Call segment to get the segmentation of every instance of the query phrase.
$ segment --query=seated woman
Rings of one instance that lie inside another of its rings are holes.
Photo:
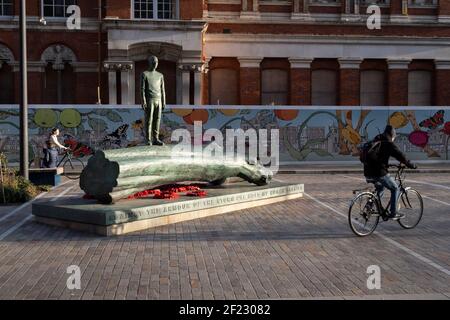
[[[44,154],[43,167],[46,168],[55,168],[57,167],[58,159],[58,148],[65,150],[69,149],[58,142],[58,137],[60,133],[58,128],[53,128],[50,133],[49,138],[46,142],[46,146],[43,150]]]

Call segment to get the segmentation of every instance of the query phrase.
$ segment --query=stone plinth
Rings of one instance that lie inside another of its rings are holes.
[[[304,184],[287,184],[275,182],[269,186],[256,186],[244,182],[238,183],[225,184],[221,186],[206,186],[202,189],[207,191],[208,197],[194,198],[181,194],[180,198],[175,200],[164,200],[151,198],[132,200],[125,200],[109,205],[100,204],[93,200],[86,200],[78,198],[67,198],[52,202],[40,201],[33,204],[32,212],[38,222],[90,232],[105,236],[119,235],[183,221],[206,217],[298,198],[303,196]]]

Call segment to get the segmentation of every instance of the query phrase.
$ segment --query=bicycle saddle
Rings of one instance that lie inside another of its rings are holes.
[[[383,185],[380,182],[375,179],[371,178],[366,178],[366,182],[372,184],[374,184],[375,187],[380,187]]]

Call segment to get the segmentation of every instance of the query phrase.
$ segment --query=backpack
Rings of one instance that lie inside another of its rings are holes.
[[[361,145],[359,149],[360,153],[360,161],[364,164],[372,163],[378,161],[381,144],[381,141],[374,141],[372,140]]]

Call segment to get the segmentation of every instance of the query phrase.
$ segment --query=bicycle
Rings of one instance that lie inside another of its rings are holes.
[[[84,163],[79,159],[75,157],[73,157],[73,151],[69,149],[68,148],[64,154],[64,157],[60,160],[57,166],[58,167],[60,167],[63,162],[63,175],[67,177],[68,179],[75,180],[79,179],[82,171],[83,171],[84,167]]]
[[[374,232],[378,225],[381,217],[384,222],[390,220],[389,213],[390,201],[384,208],[381,200],[382,196],[376,191],[376,181],[367,181],[375,184],[375,190],[371,191],[366,191],[369,189],[359,190],[353,190],[353,194],[357,194],[350,204],[348,215],[348,221],[353,232],[358,236],[362,237],[370,235]],[[395,179],[398,183],[400,191],[398,206],[398,213],[403,214],[405,216],[397,220],[400,226],[406,229],[414,229],[419,223],[423,214],[423,199],[419,192],[413,188],[404,186],[405,172],[405,165],[389,165],[390,168],[397,168]]]

